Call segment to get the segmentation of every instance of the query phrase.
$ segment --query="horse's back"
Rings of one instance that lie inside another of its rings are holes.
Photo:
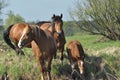
[[[71,41],[67,44],[66,49],[67,47],[67,51],[70,56],[75,59],[76,58],[78,58],[84,56],[84,52],[82,46],[80,42],[76,40],[72,40],[74,41]]]
[[[41,21],[35,24],[37,25],[41,28],[39,29],[46,30],[47,29],[51,31],[50,27],[50,23],[52,22],[46,21]]]
[[[43,30],[50,30],[48,31],[52,32],[52,26],[51,28],[50,23],[45,23],[39,27]]]
[[[67,46],[70,47],[74,47],[71,45],[78,45],[76,44],[80,45],[80,42],[76,40],[71,40],[73,41],[68,42]]]

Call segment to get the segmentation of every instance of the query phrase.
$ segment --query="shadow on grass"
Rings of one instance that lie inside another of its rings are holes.
[[[104,57],[102,55],[97,57],[98,56],[90,56],[86,55],[84,66],[85,68],[85,73],[83,74],[85,78],[85,80],[101,80],[99,79],[104,80],[118,80],[118,76],[117,78],[115,71],[112,69],[111,69],[110,65],[106,64]],[[72,70],[70,64],[69,66],[68,62],[67,58],[66,58],[63,65],[58,63],[57,64],[57,60],[56,62],[55,60],[56,64],[54,63],[52,67],[53,67],[52,72],[55,77],[56,75],[56,79],[58,79],[58,77],[63,79],[61,80],[72,80],[70,79],[76,80],[83,80],[81,79],[80,78],[81,75],[77,75],[77,77],[75,72],[74,75],[71,75]],[[78,71],[79,71],[77,67],[76,69]],[[77,78],[75,78],[73,79],[73,76]]]

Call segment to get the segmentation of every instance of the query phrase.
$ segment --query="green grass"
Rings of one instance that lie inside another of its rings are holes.
[[[31,50],[29,49],[24,49],[24,51],[26,55],[24,56],[20,55],[16,55],[16,54],[11,48],[10,50],[6,52],[3,54],[1,54],[0,59],[0,75],[1,75],[6,71],[9,73],[10,77],[11,80],[19,80],[20,77],[23,77],[23,75],[28,75],[30,76],[29,79],[32,80],[32,77],[33,76],[37,76],[39,75],[39,69],[36,62],[35,58]],[[34,79],[36,79],[37,77],[34,78],[34,77],[33,78]],[[27,77],[26,78],[27,80]]]
[[[105,54],[101,54],[101,57],[104,59],[106,63],[109,67],[107,70],[109,73],[114,73],[114,75],[116,71],[117,74],[116,75],[120,77],[120,63],[119,65],[120,59],[120,54],[118,53],[110,54],[112,55],[107,54],[103,53]]]
[[[120,41],[112,41],[105,39],[105,41],[101,40],[101,41],[98,40],[102,38],[102,36],[98,35],[81,34],[77,34],[73,36],[66,37],[67,43],[72,40],[76,40],[80,41],[87,55],[89,56],[91,63],[94,63],[96,58],[98,57],[98,56],[104,60],[106,65],[110,67],[110,69],[109,68],[106,68],[108,72],[110,72],[112,75],[111,68],[115,73],[116,74],[120,77],[120,65],[119,63],[120,61],[119,56],[120,58],[119,50],[115,50],[113,53],[109,53],[107,51],[112,52],[113,51],[109,51],[114,47],[116,49],[116,48],[120,48],[120,44],[119,46]],[[7,47],[8,49],[9,50],[1,53],[0,54],[0,75],[1,75],[6,71],[8,72],[11,78],[11,80],[18,80],[18,77],[24,77],[25,80],[39,80],[40,77],[38,75],[40,74],[39,67],[37,65],[35,57],[31,49],[24,49],[25,55],[25,56],[16,55],[16,54],[11,48]],[[66,79],[67,76],[71,76],[71,69],[69,64],[68,66],[68,61],[65,57],[63,65],[60,64],[60,60],[59,59],[53,60],[52,65],[52,70],[51,72],[54,79],[52,80],[62,80]],[[94,74],[94,67],[93,65],[89,65],[88,71],[90,74]],[[97,50],[99,55],[94,54],[97,52]],[[5,46],[5,43],[2,44]],[[108,50],[106,51],[104,50]]]
[[[102,38],[103,37],[99,35],[95,35],[83,34],[80,35],[79,33],[78,35],[67,37],[66,38],[67,42],[69,42],[71,40],[77,40],[81,42],[82,46],[86,49],[98,50],[103,49],[109,47],[115,47],[113,46],[118,47],[120,47],[119,42],[120,44],[120,41],[114,41],[108,40],[104,42],[104,41],[99,42],[98,40]]]

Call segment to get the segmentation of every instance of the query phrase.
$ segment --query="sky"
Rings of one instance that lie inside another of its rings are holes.
[[[24,18],[26,22],[27,21],[39,21],[37,20],[42,21],[51,20],[51,18],[53,14],[58,15],[60,15],[62,12],[63,16],[63,20],[66,21],[67,21],[71,20],[69,14],[70,7],[71,9],[74,6],[75,0],[8,0],[7,4],[8,3],[9,5],[5,8],[4,9],[3,13],[4,11],[4,13],[8,13],[10,10],[14,12],[14,14],[18,14]],[[7,15],[3,15],[3,18],[6,19],[7,17]]]

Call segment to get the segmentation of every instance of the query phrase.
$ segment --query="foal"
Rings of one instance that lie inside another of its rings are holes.
[[[76,62],[77,62],[79,70],[79,71],[82,75],[84,72],[84,60],[85,56],[82,46],[79,41],[75,40],[74,40],[72,41],[71,41],[67,44],[66,49],[68,54],[68,58],[71,65],[72,67],[72,65],[75,66]]]
[[[26,44],[31,42],[31,45],[34,53],[36,57],[37,62],[40,68],[41,76],[41,80],[45,80],[44,73],[48,75],[47,76],[48,80],[51,80],[51,73],[50,75],[51,69],[51,64],[53,57],[56,53],[57,47],[56,48],[56,43],[52,35],[50,34],[52,33],[47,30],[44,30],[43,32],[43,30],[38,27],[40,26],[32,25],[27,25],[23,30],[22,35],[19,41],[18,46],[20,48],[24,47]]]

